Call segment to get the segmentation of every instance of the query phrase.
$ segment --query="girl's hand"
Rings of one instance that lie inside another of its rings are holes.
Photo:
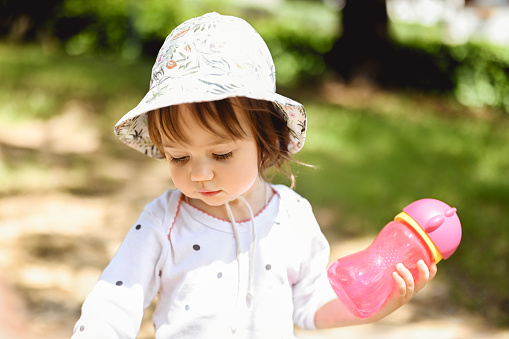
[[[402,264],[397,265],[396,270],[393,274],[393,277],[396,283],[396,287],[391,296],[389,296],[388,300],[375,316],[378,319],[382,318],[409,302],[416,294],[419,291],[430,281],[434,278],[437,272],[437,267],[435,263],[430,264],[429,269],[422,259],[417,262],[417,268],[420,276],[414,281],[413,277],[409,270]]]
[[[396,298],[404,304],[411,300],[419,290],[421,290],[427,283],[433,279],[437,271],[436,263],[431,264],[429,270],[423,260],[419,260],[417,263],[419,274],[417,281],[414,281],[413,277],[409,270],[402,264],[397,264],[396,271],[392,274],[398,288],[395,290],[393,298]]]

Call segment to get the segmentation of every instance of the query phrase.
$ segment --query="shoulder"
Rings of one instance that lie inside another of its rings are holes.
[[[304,198],[292,189],[286,186],[287,185],[278,184],[276,185],[272,185],[272,186],[277,193],[281,198],[282,199],[290,199],[295,200],[304,199]]]
[[[273,186],[280,198],[280,212],[281,218],[287,222],[285,226],[289,228],[294,236],[293,240],[296,241],[297,247],[301,253],[315,253],[321,251],[328,251],[329,246],[314,215],[312,207],[309,201],[293,190],[283,185],[275,185]]]
[[[296,231],[307,235],[310,232],[315,232],[319,230],[319,227],[316,221],[310,202],[299,194],[291,189],[283,185],[275,185],[274,188],[276,191],[280,198],[280,213],[284,213],[287,217],[290,223],[292,228]]]
[[[178,211],[180,204],[181,196],[181,192],[178,190],[168,190],[147,204],[144,208],[142,215],[143,216],[150,219],[155,222],[162,224],[172,223]]]
[[[279,196],[281,201],[282,206],[287,208],[291,210],[299,210],[305,212],[310,212],[312,208],[308,200],[303,197],[292,189],[284,185],[273,185],[273,187]]]
[[[166,191],[162,194],[154,199],[145,206],[144,210],[150,212],[164,212],[168,207],[172,207],[175,203],[178,204],[182,193],[178,190],[173,190],[171,189]]]

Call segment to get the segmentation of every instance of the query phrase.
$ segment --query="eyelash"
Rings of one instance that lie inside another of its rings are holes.
[[[229,159],[233,157],[233,152],[227,152],[229,153],[221,154],[213,154],[213,158],[218,161],[224,161]],[[187,159],[189,157],[184,157],[176,158],[172,157],[170,160],[173,164],[180,165],[184,163]]]
[[[221,154],[213,154],[214,159],[217,160],[222,161],[227,160],[233,157],[233,152],[227,152],[229,153]]]
[[[186,161],[187,157],[183,157],[177,158],[171,157],[171,160],[170,158],[171,163],[176,165],[180,165],[184,163]]]

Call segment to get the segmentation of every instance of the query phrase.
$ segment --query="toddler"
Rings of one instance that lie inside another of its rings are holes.
[[[115,126],[115,133],[127,145],[151,157],[165,159],[176,190],[168,190],[145,207],[83,305],[82,314],[75,327],[73,338],[135,338],[139,330],[144,310],[158,295],[158,305],[153,317],[156,338],[295,338],[294,325],[307,329],[352,325],[377,320],[392,312],[410,300],[436,273],[436,266],[428,269],[422,261],[418,264],[420,275],[416,283],[405,266],[393,274],[399,288],[381,310],[369,319],[360,319],[351,314],[333,293],[325,272],[329,257],[329,246],[316,221],[309,203],[287,186],[268,184],[268,177],[280,170],[294,180],[288,164],[292,155],[303,147],[306,133],[306,114],[302,105],[275,92],[275,70],[269,50],[257,32],[243,19],[211,13],[181,23],[166,39],[153,66],[149,91],[138,106],[124,116]]]

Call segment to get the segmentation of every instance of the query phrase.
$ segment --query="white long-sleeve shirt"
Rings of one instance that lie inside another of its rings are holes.
[[[276,193],[264,209],[255,216],[256,240],[253,236],[251,220],[238,223],[238,240],[236,240],[231,222],[218,219],[186,203],[178,190],[169,190],[146,206],[82,307],[82,314],[75,327],[72,339],[135,338],[139,330],[144,310],[159,292],[158,305],[153,317],[156,339],[180,338],[294,338],[294,325],[310,329],[314,328],[314,317],[317,310],[331,293],[325,270],[329,257],[329,246],[318,226],[308,202],[284,185],[272,186]],[[254,284],[253,299],[247,296],[251,256],[253,256],[252,280]],[[255,248],[250,247],[254,240]]]

